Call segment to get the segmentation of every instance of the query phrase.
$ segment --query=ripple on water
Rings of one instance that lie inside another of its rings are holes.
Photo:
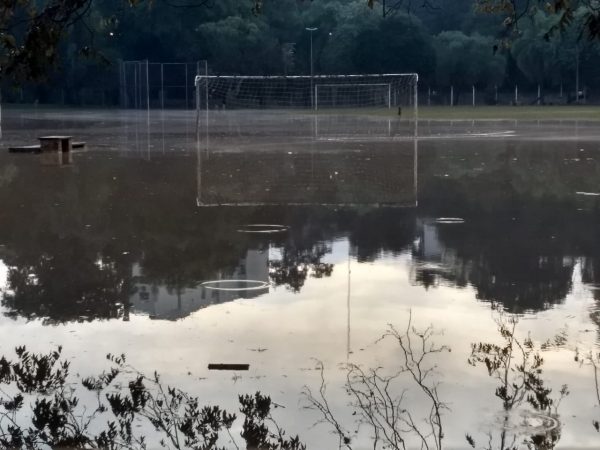
[[[462,218],[454,217],[442,217],[435,219],[435,222],[439,224],[461,224],[465,222],[466,221]]]
[[[212,280],[201,283],[201,286],[207,289],[225,291],[237,291],[260,290],[268,289],[269,285],[267,282],[259,280],[243,279],[225,279],[223,280]]]
[[[527,435],[531,436],[548,434],[560,428],[560,422],[557,417],[539,412],[527,410],[521,410],[521,411],[509,413],[504,412],[500,412],[495,419],[496,425],[503,429],[511,432],[517,435]]]

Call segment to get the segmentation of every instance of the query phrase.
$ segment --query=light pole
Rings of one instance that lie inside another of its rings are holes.
[[[310,75],[311,77],[310,88],[311,108],[314,109],[314,96],[313,89],[314,89],[313,85],[314,81],[313,79],[314,75],[313,62],[313,32],[319,29],[316,27],[306,27],[305,29],[310,32]]]

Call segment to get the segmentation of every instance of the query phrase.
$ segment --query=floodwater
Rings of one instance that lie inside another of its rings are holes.
[[[167,383],[199,396],[201,404],[216,404],[236,412],[238,394],[262,391],[280,406],[273,413],[281,427],[314,449],[338,448],[338,438],[310,405],[305,391],[320,392],[322,363],[328,406],[351,438],[352,448],[373,448],[374,434],[367,424],[358,425],[362,411],[344,388],[349,367],[378,371],[382,379],[403,369],[404,355],[394,339],[379,340],[393,326],[402,336],[410,320],[417,333],[432,327],[422,348],[417,334],[409,331],[414,356],[431,346],[444,349],[427,355],[419,368],[430,371],[422,384],[437,388],[443,431],[442,448],[468,448],[468,434],[479,446],[533,448],[599,448],[600,436],[593,425],[600,415],[592,361],[598,362],[600,338],[600,127],[595,122],[518,122],[510,121],[420,122],[417,141],[412,125],[385,118],[220,112],[201,117],[199,134],[193,112],[3,110],[0,170],[0,353],[12,357],[16,345],[46,353],[60,344],[78,376],[95,375],[111,367],[104,355],[125,353],[131,365],[145,373],[159,372]],[[38,155],[7,153],[9,144],[32,144],[43,134],[68,134],[87,142],[87,150],[74,152],[71,164],[50,164]],[[390,400],[404,396],[397,415],[411,414],[417,429],[428,435],[431,403],[410,375],[405,372],[389,384]],[[527,354],[531,338],[531,357],[524,364],[522,352],[513,351],[496,372],[472,360],[472,345],[480,343],[506,344],[498,328],[504,322]],[[534,378],[552,390],[550,408],[537,406]],[[250,364],[249,371],[208,371],[210,363]],[[510,392],[515,382],[520,388],[509,408],[502,398],[502,386]],[[418,433],[403,431],[407,448],[420,448]],[[559,402],[561,386],[566,385],[570,393]],[[538,352],[544,363],[534,367],[533,354]],[[523,384],[519,367],[533,377]],[[232,433],[241,447],[237,422]],[[433,435],[424,437],[435,448]]]

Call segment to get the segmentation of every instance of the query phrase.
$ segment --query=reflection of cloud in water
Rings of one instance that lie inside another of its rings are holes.
[[[7,285],[8,269],[7,267],[1,259],[0,261],[0,291],[2,291],[7,288],[6,287]]]
[[[432,323],[443,335],[435,335],[435,343],[449,345],[453,351],[438,360],[443,399],[451,405],[451,411],[445,418],[448,448],[464,448],[464,432],[475,433],[474,427],[489,408],[497,406],[494,390],[486,372],[466,365],[465,358],[475,335],[483,341],[494,341],[498,336],[487,306],[474,307],[475,291],[469,286],[459,290],[446,285],[427,291],[410,283],[411,252],[384,256],[367,264],[351,260],[351,278],[348,277],[348,240],[339,240],[332,244],[332,251],[325,260],[335,264],[331,277],[324,279],[308,278],[299,294],[283,289],[272,289],[261,297],[223,303],[199,310],[180,321],[149,320],[147,316],[132,314],[130,322],[113,320],[42,327],[40,321],[17,321],[0,316],[0,341],[16,345],[25,344],[35,351],[47,351],[50,345],[64,344],[67,355],[74,356],[72,370],[87,376],[107,369],[104,354],[126,352],[130,364],[147,373],[160,372],[165,381],[201,396],[205,404],[218,404],[234,411],[238,393],[249,393],[260,390],[271,395],[274,401],[287,407],[277,411],[287,431],[297,433],[309,444],[308,448],[333,448],[335,443],[326,428],[312,428],[317,416],[298,407],[298,393],[303,385],[319,386],[318,371],[304,370],[317,358],[325,363],[331,404],[349,424],[353,421],[342,388],[346,373],[337,369],[338,364],[346,361],[348,286],[350,282],[351,361],[370,367],[381,365],[392,371],[397,357],[396,346],[373,345],[390,321],[400,329],[407,323],[408,311],[412,309],[414,324],[419,330]],[[589,395],[590,375],[573,362],[572,352],[562,350],[544,353],[546,373],[556,387],[567,382],[573,392],[561,411],[563,426],[561,442],[568,447],[595,432],[588,422],[583,420],[594,407]],[[584,298],[569,297],[561,307],[543,312],[542,320],[526,322],[520,331],[541,342],[566,323],[569,316],[576,316],[575,323],[586,322],[590,328],[589,319],[580,316]],[[251,363],[250,371],[234,384],[230,377],[207,372],[206,367],[209,362]],[[580,340],[595,339],[591,333],[569,337]],[[270,258],[280,256],[281,250],[273,249],[268,252]],[[362,442],[355,448],[367,448],[369,443]],[[258,348],[267,348],[265,352],[252,352]]]

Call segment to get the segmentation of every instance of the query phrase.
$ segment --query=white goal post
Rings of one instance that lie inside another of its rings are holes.
[[[360,74],[338,75],[260,76],[216,75],[199,75],[195,77],[196,93],[196,105],[198,110],[265,109],[311,109],[320,111],[325,109],[398,108],[398,113],[405,118],[416,120],[418,109],[418,74],[414,73],[404,74]]]

